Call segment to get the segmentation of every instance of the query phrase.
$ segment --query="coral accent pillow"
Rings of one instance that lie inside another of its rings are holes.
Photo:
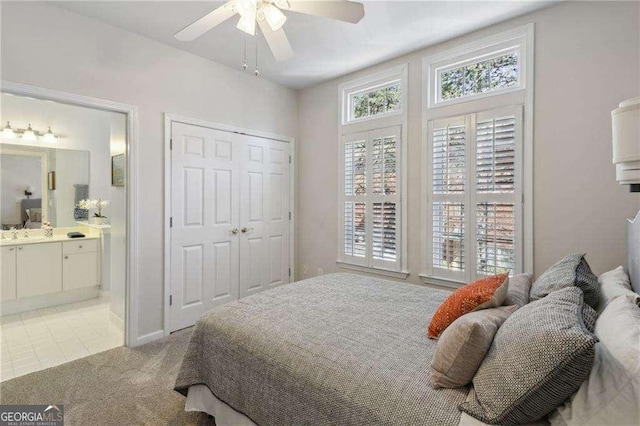
[[[436,312],[432,318],[428,328],[428,338],[437,339],[444,330],[458,318],[467,313],[482,309],[498,307],[502,305],[506,298],[507,294],[509,278],[507,273],[480,279],[454,291],[438,308]]]

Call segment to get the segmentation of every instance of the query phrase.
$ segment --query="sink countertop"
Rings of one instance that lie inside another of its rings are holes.
[[[54,235],[53,237],[49,238],[41,236],[31,236],[28,238],[23,238],[21,237],[16,240],[13,240],[9,238],[1,239],[0,242],[0,246],[9,246],[22,245],[44,243],[49,243],[71,241],[75,241],[100,239],[99,236],[88,235],[82,238],[70,238],[65,234],[60,235]]]

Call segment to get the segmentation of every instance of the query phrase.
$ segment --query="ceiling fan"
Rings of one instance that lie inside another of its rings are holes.
[[[273,54],[277,61],[283,61],[293,57],[293,51],[282,27],[287,19],[283,11],[288,11],[324,17],[351,23],[358,23],[364,16],[364,6],[360,3],[342,0],[309,1],[305,0],[231,0],[186,27],[173,36],[177,39],[183,41],[192,41],[233,16],[237,13],[241,16],[236,27],[249,35],[255,35],[256,24],[259,26]]]

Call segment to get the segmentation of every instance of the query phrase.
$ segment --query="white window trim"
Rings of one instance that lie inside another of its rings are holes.
[[[407,228],[407,199],[406,195],[407,181],[407,145],[408,63],[399,65],[341,84],[338,89],[338,98],[340,102],[339,116],[340,124],[338,134],[338,157],[342,165],[344,160],[344,137],[350,134],[373,131],[394,126],[400,126],[400,173],[398,183],[399,189],[398,193],[401,212],[399,216],[400,222],[400,236],[398,246],[399,250],[400,270],[390,270],[384,267],[366,266],[348,261],[343,254],[344,242],[344,215],[342,211],[344,203],[344,167],[340,167],[339,176],[339,203],[341,211],[338,233],[339,243],[336,264],[342,268],[402,279],[409,277],[407,253],[408,249]],[[345,120],[347,116],[349,95],[358,90],[365,89],[377,84],[388,83],[399,78],[402,92],[401,106],[399,110],[349,122]]]
[[[428,150],[429,122],[438,118],[461,115],[520,104],[524,105],[523,128],[521,184],[522,200],[522,272],[533,272],[534,268],[533,183],[533,153],[534,87],[534,24],[532,23],[477,41],[470,43],[427,57],[423,59],[423,87],[422,108],[422,139],[423,143],[422,176],[423,187],[422,194],[422,272],[418,275],[425,284],[456,288],[466,283],[435,277],[430,273],[428,238],[430,234],[429,217],[430,187],[429,182],[431,171],[429,167],[431,154]],[[437,104],[433,104],[434,84],[432,66],[454,58],[478,56],[477,52],[504,42],[511,42],[516,39],[521,39],[521,86],[513,90],[506,89],[475,96],[471,96]]]
[[[423,70],[426,69],[428,78],[424,80],[427,91],[427,108],[434,108],[466,102],[501,95],[526,89],[533,82],[529,77],[533,72],[533,23],[503,33],[466,44],[428,57],[423,60]],[[514,51],[519,52],[519,59],[518,82],[517,86],[446,100],[441,100],[440,83],[440,76],[441,72]]]
[[[361,78],[342,84],[339,89],[340,93],[341,111],[340,123],[344,125],[369,121],[378,120],[381,118],[406,115],[406,87],[407,81],[406,74],[407,64],[395,67]],[[351,100],[353,96],[391,85],[397,82],[401,83],[402,99],[400,109],[380,114],[359,118],[351,118]]]

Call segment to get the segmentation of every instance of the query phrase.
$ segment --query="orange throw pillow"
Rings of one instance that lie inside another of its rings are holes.
[[[428,338],[437,339],[444,330],[458,318],[467,313],[482,309],[491,308],[501,306],[507,296],[508,282],[508,273],[505,273],[480,279],[456,290],[440,305],[432,318],[428,328]]]

